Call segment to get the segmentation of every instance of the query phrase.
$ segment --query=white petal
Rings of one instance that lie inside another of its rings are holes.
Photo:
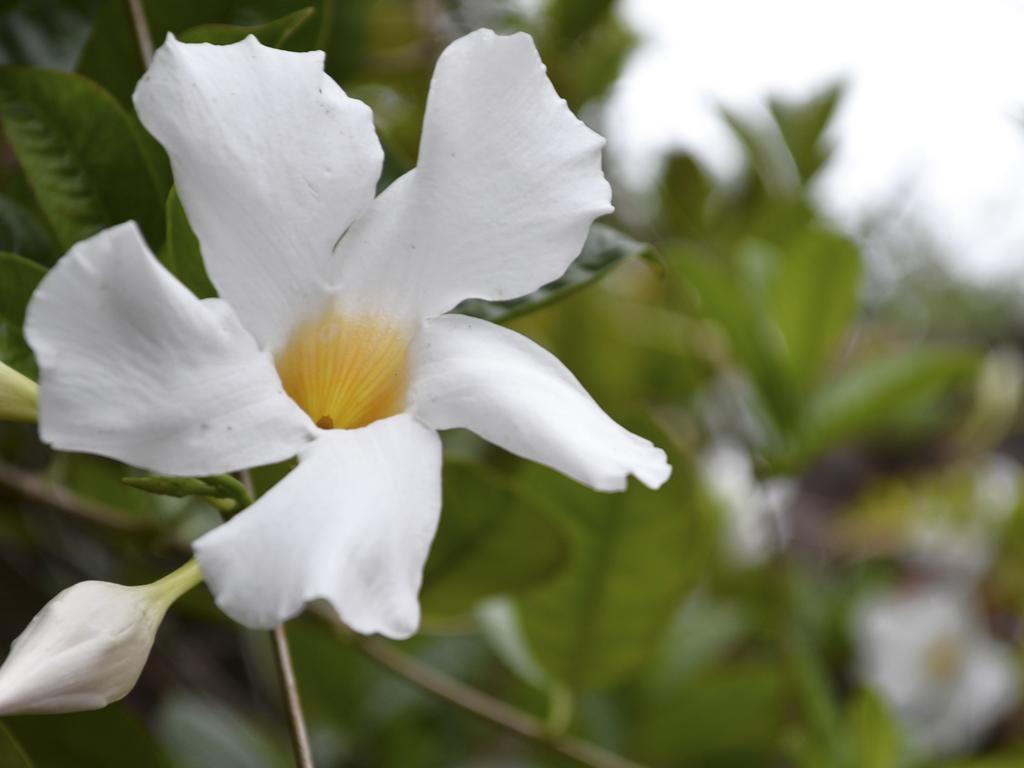
[[[609,187],[600,169],[603,140],[574,116],[553,88],[529,35],[498,36],[489,30],[479,30],[452,43],[439,57],[430,88],[417,167],[391,185],[344,237],[339,247],[340,288],[345,304],[374,303],[387,309],[402,308],[418,317],[437,316],[466,298],[507,299],[527,293],[560,276],[580,252],[592,220],[611,211]]]
[[[214,474],[277,461],[294,456],[316,431],[310,420],[283,391],[269,353],[261,352],[226,304],[218,300],[200,301],[163,268],[147,248],[136,225],[132,221],[109,229],[75,245],[45,277],[29,304],[25,332],[40,367],[40,435],[56,449],[98,454],[166,474]]]
[[[465,428],[517,455],[545,464],[599,491],[623,490],[630,473],[650,488],[660,487],[672,473],[664,452],[646,440],[622,428],[601,409],[559,360],[524,336],[482,320],[458,315],[449,315],[426,322],[411,351],[409,411],[434,429]]]
[[[193,548],[207,582],[219,606],[231,617],[251,628],[269,628],[300,613],[304,605],[318,599],[326,600],[345,623],[357,632],[403,638],[415,633],[419,620],[418,594],[424,564],[436,529],[440,508],[440,441],[436,433],[404,414],[359,429],[327,431],[301,454],[299,466],[247,511],[194,542]]]
[[[179,43],[170,34],[135,91],[134,102],[144,126],[163,144],[171,159],[178,193],[201,244],[207,270],[220,296],[231,303],[246,326],[270,349],[280,345],[300,312],[316,312],[326,279],[326,263],[338,238],[372,199],[383,158],[368,106],[347,96],[323,71],[323,52],[293,53],[264,47],[253,36],[230,46]]]

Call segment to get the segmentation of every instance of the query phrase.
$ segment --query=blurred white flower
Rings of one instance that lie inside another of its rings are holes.
[[[743,448],[728,442],[719,442],[705,451],[700,460],[701,471],[707,487],[722,511],[729,554],[739,566],[757,565],[782,548],[790,538],[788,509],[795,495],[796,488],[792,481],[777,479],[759,481],[755,475],[749,455]]]
[[[878,691],[904,725],[912,745],[924,756],[952,755],[969,749],[1015,707],[1020,697],[1019,673],[1010,647],[991,637],[963,593],[938,587],[930,587],[904,592],[892,592],[870,597],[859,606],[854,615],[854,635],[860,680]]]
[[[38,390],[37,385],[33,381],[0,361],[0,420],[25,421],[35,421],[37,417],[37,404]]]
[[[610,188],[601,171],[602,139],[578,120],[554,91],[530,36],[477,31],[452,43],[437,61],[427,103],[417,165],[374,199],[383,156],[369,109],[324,74],[322,52],[296,53],[266,48],[252,37],[232,46],[185,45],[169,36],[133,95],[139,117],[170,155],[176,186],[220,299],[198,300],[154,258],[133,222],[114,227],[76,245],[45,278],[30,303],[25,332],[41,366],[40,429],[43,439],[58,449],[97,453],[166,474],[213,475],[299,456],[299,466],[252,507],[195,542],[194,549],[220,608],[249,627],[271,627],[297,614],[309,601],[325,599],[353,630],[406,638],[419,624],[417,593],[440,510],[440,429],[466,428],[517,455],[540,462],[600,491],[623,491],[630,474],[652,488],[664,483],[671,471],[663,452],[610,419],[555,357],[518,333],[478,319],[447,313],[468,297],[496,300],[521,296],[560,276],[580,252],[593,219],[611,211]]]
[[[928,509],[914,517],[907,533],[907,559],[955,582],[973,583],[984,575],[993,560],[1001,528],[1012,514],[1019,500],[1021,491],[1020,467],[1015,461],[992,453],[973,469],[971,491],[963,508],[955,502],[924,495],[919,500],[930,504]]]
[[[11,646],[11,651],[0,669],[0,715],[57,713],[98,709],[124,697],[135,685],[148,658],[156,632],[170,604],[200,580],[198,566],[191,562],[168,577],[150,585],[131,587],[100,581],[85,581],[66,588],[45,605]]]

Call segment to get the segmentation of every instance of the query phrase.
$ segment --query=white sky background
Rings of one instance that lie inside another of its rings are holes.
[[[610,162],[626,180],[648,178],[665,148],[683,147],[697,154],[711,170],[724,175],[736,169],[741,152],[714,112],[717,101],[746,114],[757,113],[767,95],[805,96],[841,77],[849,86],[832,134],[839,151],[818,189],[827,212],[849,224],[871,209],[888,204],[903,205],[938,237],[958,274],[978,280],[1016,277],[1024,288],[1024,0],[622,0],[620,11],[643,40],[612,95],[606,115]]]

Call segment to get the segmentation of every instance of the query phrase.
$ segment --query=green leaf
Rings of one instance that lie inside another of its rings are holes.
[[[17,717],[6,721],[7,726],[18,739],[27,753],[31,755],[37,768],[140,768],[170,768],[170,762],[141,720],[123,705],[115,704],[97,711],[71,714]]]
[[[556,507],[570,541],[570,561],[552,581],[518,598],[522,628],[533,655],[550,677],[576,690],[607,687],[623,679],[651,657],[652,650],[698,570],[701,547],[693,535],[699,517],[688,513],[693,488],[681,472],[657,493],[634,484],[626,494],[599,494],[540,467],[529,467],[522,480]]]
[[[201,253],[200,244],[190,225],[175,188],[172,187],[166,201],[166,235],[161,255],[162,261],[174,275],[200,298],[208,298],[216,295],[216,291],[207,274]]]
[[[0,195],[0,252],[17,253],[41,263],[52,264],[56,257],[55,246],[50,235],[34,213],[14,199],[5,195]]]
[[[551,31],[566,43],[575,42],[589,32],[610,14],[614,4],[613,0],[552,0],[545,9]]]
[[[847,739],[850,751],[854,756],[850,763],[850,768],[900,768],[904,765],[902,735],[900,729],[877,694],[866,689],[858,694],[848,709],[847,718]]]
[[[214,23],[196,26],[179,35],[179,40],[188,43],[199,43],[203,42],[221,45],[226,45],[240,41],[249,35],[253,35],[262,43],[271,47],[280,47],[286,42],[315,15],[315,7],[306,7],[264,24],[256,26],[244,26]]]
[[[151,243],[159,244],[163,236],[163,207],[162,172],[154,155],[133,118],[106,91],[84,77],[62,72],[10,67],[0,69],[0,116],[6,136],[20,163],[37,200],[56,236],[62,250],[106,227],[131,219],[136,220]]]
[[[719,113],[724,121],[744,149],[749,170],[753,173],[759,185],[759,191],[765,192],[770,196],[778,196],[785,197],[795,195],[798,190],[798,173],[792,160],[773,132],[769,132],[740,114],[720,104]]]
[[[847,238],[824,230],[809,230],[791,246],[780,253],[773,279],[771,309],[776,324],[783,337],[793,379],[804,393],[809,391],[820,378],[826,363],[835,356],[836,346],[856,310],[860,284],[861,264],[857,249]]]
[[[785,720],[789,706],[785,673],[778,665],[764,660],[741,658],[703,672],[677,690],[671,698],[657,706],[648,705],[636,719],[638,756],[645,765],[681,766],[725,766],[749,768],[781,765],[778,754],[778,734]]]
[[[842,95],[842,88],[838,85],[832,85],[805,101],[792,103],[775,99],[769,101],[769,108],[803,182],[807,183],[828,160],[829,151],[824,142],[824,137]]]
[[[24,339],[22,330],[27,305],[35,288],[46,273],[45,268],[16,254],[0,252],[0,274],[3,278],[0,282],[0,360],[26,375],[35,378],[36,371],[32,353]]]
[[[505,301],[488,301],[473,299],[462,302],[454,311],[500,323],[543,307],[568,295],[601,278],[626,258],[639,257],[656,258],[652,247],[602,224],[593,224],[581,253],[573,262],[562,277],[525,296]]]
[[[78,63],[77,71],[102,85],[123,105],[130,108],[132,91],[144,72],[144,68],[128,3],[123,0],[103,0]],[[161,44],[168,32],[177,32],[202,24],[222,20],[230,14],[232,0],[143,0],[142,4],[149,27],[150,36],[155,45]]]
[[[484,597],[521,591],[549,579],[567,559],[566,541],[551,513],[544,505],[495,471],[482,465],[450,463],[445,466],[443,482],[443,512],[438,532],[425,569],[421,601],[426,613],[450,614],[466,611]]]
[[[155,731],[168,752],[176,757],[175,764],[192,768],[267,768],[292,765],[287,745],[279,730],[272,730],[236,707],[231,707],[212,698],[201,698],[192,694],[176,693],[165,698],[158,713]]]
[[[843,733],[838,700],[819,649],[798,631],[793,630],[786,643],[790,674],[797,693],[802,714],[804,734],[808,745],[813,747],[816,754],[829,756],[828,764],[839,768],[843,747]]]
[[[819,391],[812,401],[787,457],[774,457],[771,463],[787,466],[797,466],[840,444],[863,439],[882,433],[896,434],[895,425],[920,414],[935,405],[938,400],[974,374],[980,362],[978,354],[970,350],[924,347],[907,350],[871,361],[847,373]]]
[[[94,0],[7,0],[0,4],[0,62],[54,69],[66,69],[72,67],[89,25],[94,11]]]
[[[248,491],[242,483],[230,475],[222,474],[198,478],[194,477],[162,476],[136,476],[122,478],[123,483],[133,488],[154,494],[181,498],[191,496],[197,496],[229,502],[228,505],[216,505],[226,511],[236,512],[250,505],[253,501]]]
[[[0,722],[0,766],[4,766],[4,768],[33,768],[33,765],[17,741],[5,725]]]
[[[786,430],[797,421],[800,404],[786,357],[785,340],[774,322],[766,322],[768,294],[780,255],[777,249],[760,240],[744,240],[730,253],[731,259],[713,259],[691,250],[681,250],[675,255],[679,261],[679,273],[694,289],[699,297],[703,314],[720,325],[728,338],[732,354],[744,368],[758,392],[766,414],[771,417],[776,426]]]
[[[668,232],[692,236],[704,232],[706,213],[713,189],[707,174],[693,155],[680,152],[668,157],[659,187],[661,191],[660,214],[660,225]]]

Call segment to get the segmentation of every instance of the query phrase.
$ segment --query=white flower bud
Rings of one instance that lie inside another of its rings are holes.
[[[131,587],[100,581],[82,582],[62,591],[39,612],[12,645],[11,651],[0,670],[0,715],[57,713],[98,709],[124,697],[134,687],[148,658],[156,632],[169,605],[201,579],[198,568],[191,560],[184,568],[151,585]]]
[[[26,421],[33,422],[37,420],[38,410],[37,405],[38,387],[32,380],[0,361],[0,419],[5,420]]]

